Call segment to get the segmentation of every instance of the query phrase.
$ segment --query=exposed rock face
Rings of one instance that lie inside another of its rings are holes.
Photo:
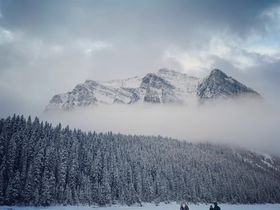
[[[174,92],[175,87],[168,83],[167,81],[160,77],[155,74],[150,73],[145,76],[142,80],[140,87],[143,91],[144,93],[144,97],[143,101],[147,103],[168,103],[177,102],[178,100],[175,93]]]
[[[223,98],[224,99],[242,95],[247,95],[261,97],[257,92],[228,76],[220,70],[216,69],[212,70],[210,74],[206,78],[202,79],[167,69],[161,69],[154,73],[149,73],[143,77],[135,77],[122,80],[100,81],[87,80],[84,84],[79,84],[71,91],[66,93],[55,95],[50,101],[45,110],[70,110],[79,107],[83,107],[100,104],[129,104],[142,103],[165,104],[175,103],[178,104],[183,104],[187,103],[194,98],[201,102],[211,99]]]
[[[197,92],[198,97],[202,100],[205,100],[217,98],[226,98],[238,96],[243,95],[260,96],[257,92],[239,82],[231,77],[227,76],[225,73],[218,69],[214,69],[214,71],[213,69],[208,77],[207,77],[198,85]]]

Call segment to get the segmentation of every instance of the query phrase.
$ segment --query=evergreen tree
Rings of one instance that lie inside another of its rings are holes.
[[[26,120],[21,116],[14,116],[0,120],[0,204],[50,205],[57,204],[73,205],[78,204],[89,204],[109,205],[115,203],[131,204],[145,202],[178,201],[185,200],[195,202],[211,202],[215,200],[222,202],[250,203],[255,202],[280,202],[280,159],[276,157],[266,158],[265,156],[241,149],[205,143],[195,144],[161,137],[147,136],[136,136],[107,133],[85,133],[79,130],[72,130],[68,127],[64,128],[60,125],[53,127],[49,124],[40,122],[37,117],[32,121],[30,117]]]
[[[21,188],[20,174],[17,170],[13,178],[10,178],[11,182],[10,180],[7,187],[6,197],[8,205],[9,204],[15,204],[19,202],[20,204],[21,200],[20,198]]]

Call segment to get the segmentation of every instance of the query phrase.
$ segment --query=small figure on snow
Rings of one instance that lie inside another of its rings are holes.
[[[182,202],[181,205],[180,210],[189,210],[189,208],[187,204],[185,203],[187,202]]]
[[[221,209],[218,205],[216,201],[214,204],[214,206],[213,210],[221,210]]]
[[[210,209],[208,210],[214,210],[213,205],[210,205]]]

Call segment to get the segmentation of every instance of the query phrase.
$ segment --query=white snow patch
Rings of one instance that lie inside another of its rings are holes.
[[[62,206],[40,207],[29,207],[9,206],[0,206],[0,210],[178,210],[180,209],[180,205],[176,203],[164,204],[162,204],[162,203],[157,206],[149,203],[150,204],[144,204],[142,207],[138,206],[116,206],[107,207],[85,206]],[[220,204],[221,210],[279,210],[280,208],[280,204],[260,204],[246,205],[242,205]],[[200,204],[198,205],[194,204],[190,204],[189,206],[190,210],[208,210],[210,205],[211,204]]]

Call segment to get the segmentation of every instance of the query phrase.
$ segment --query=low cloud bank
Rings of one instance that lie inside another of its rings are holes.
[[[210,142],[236,145],[257,151],[275,154],[280,154],[280,111],[274,106],[257,101],[243,99],[236,101],[227,101],[197,106],[193,105],[186,106],[180,105],[111,105],[95,106],[69,112],[57,113],[45,113],[41,118],[56,124],[60,122],[64,125],[68,125],[72,128],[79,128],[83,130],[90,131],[104,132],[111,131],[115,133],[150,135],[158,135],[171,137],[194,142]]]

